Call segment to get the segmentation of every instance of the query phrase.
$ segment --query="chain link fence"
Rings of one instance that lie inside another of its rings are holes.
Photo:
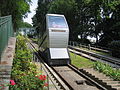
[[[8,16],[0,17],[0,58],[1,60],[1,56],[4,50],[8,43],[9,37],[13,36],[13,29],[12,20],[12,16],[10,15]]]

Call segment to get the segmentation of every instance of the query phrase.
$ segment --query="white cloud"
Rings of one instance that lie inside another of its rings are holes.
[[[23,22],[27,22],[31,24],[32,24],[32,18],[35,14],[36,13],[35,9],[37,8],[37,4],[38,0],[32,0],[32,6],[31,4],[30,9],[31,13],[28,14],[28,17],[23,19],[25,21]]]

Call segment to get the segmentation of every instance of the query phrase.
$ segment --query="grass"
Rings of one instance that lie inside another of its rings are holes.
[[[74,54],[75,53],[70,53],[71,63],[72,64],[79,68],[88,68],[93,67],[94,62],[90,61],[90,60],[78,55]]]

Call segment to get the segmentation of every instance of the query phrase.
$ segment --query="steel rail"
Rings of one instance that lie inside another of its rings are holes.
[[[69,47],[69,48],[74,50],[88,55],[99,59],[105,61],[106,61],[115,65],[116,65],[120,66],[120,61],[110,58],[107,57],[102,55],[96,54],[92,52],[89,52],[85,50],[77,49],[73,47]],[[89,59],[90,59],[90,58],[89,57]]]
[[[72,65],[67,65],[77,73],[84,77],[86,79],[93,83],[95,85],[97,85],[95,86],[103,90],[111,90],[112,89],[111,86],[109,86],[99,80],[97,80],[93,77],[92,77],[86,73],[83,72],[75,66],[71,64]]]

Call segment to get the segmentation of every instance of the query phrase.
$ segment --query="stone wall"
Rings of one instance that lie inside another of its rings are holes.
[[[10,37],[8,43],[8,45],[5,49],[2,55],[0,63],[0,85],[3,84],[9,84],[9,82],[11,78],[11,72],[13,60],[15,53],[16,38],[14,37]],[[6,88],[0,88],[0,90],[9,90],[9,87],[4,87]]]

